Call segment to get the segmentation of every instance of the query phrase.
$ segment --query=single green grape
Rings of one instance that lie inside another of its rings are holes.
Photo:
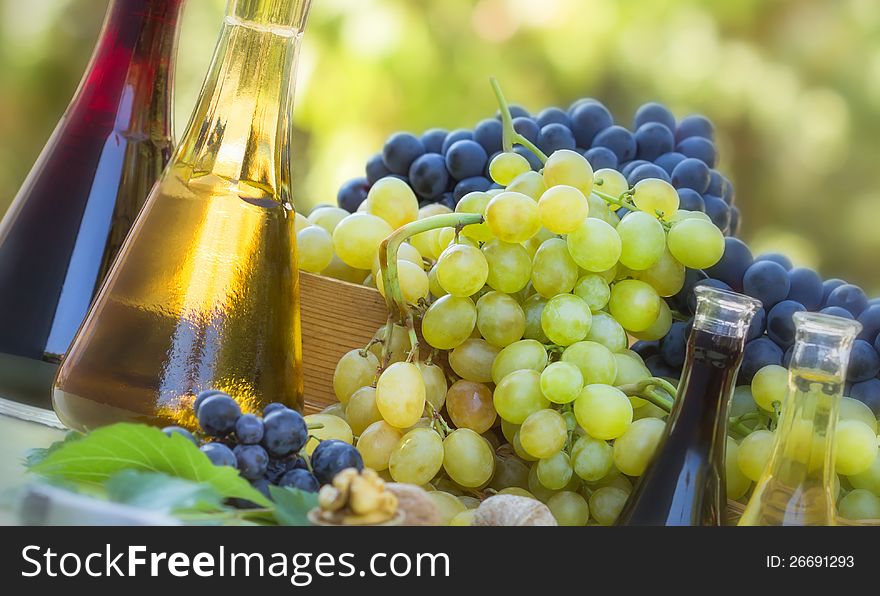
[[[479,383],[492,382],[492,365],[501,349],[482,339],[474,338],[469,338],[450,352],[448,356],[448,360],[451,368],[461,378]]]
[[[575,231],[588,216],[589,212],[589,205],[586,198],[582,192],[572,186],[560,185],[549,187],[540,198],[538,202],[539,213],[542,225],[552,232],[559,234],[565,234]]]
[[[483,338],[491,344],[502,348],[522,339],[526,326],[525,312],[518,302],[508,295],[497,291],[492,291],[483,295],[476,303],[477,317],[476,326]]]
[[[605,312],[598,312],[593,315],[590,330],[585,339],[603,345],[612,352],[619,352],[627,347],[627,339],[626,332],[618,321],[611,315]]]
[[[313,273],[321,273],[331,262],[334,255],[332,237],[324,228],[314,225],[309,225],[297,233],[297,265],[301,270]]]
[[[555,151],[551,154],[544,165],[543,173],[544,181],[548,188],[563,185],[573,187],[578,190],[584,195],[589,195],[593,187],[594,179],[594,173],[590,164],[583,155],[575,151],[563,149]]]
[[[843,497],[838,504],[838,511],[841,516],[847,519],[854,520],[873,520],[880,519],[880,497],[866,490],[860,489],[855,489]]]
[[[674,187],[664,180],[652,178],[642,180],[634,185],[632,198],[636,207],[652,216],[665,219],[674,215],[679,206],[679,197]]]
[[[420,486],[426,484],[434,478],[443,466],[444,456],[444,450],[443,439],[431,428],[416,428],[405,433],[392,452],[389,458],[389,469],[391,477],[397,482],[407,483]]]
[[[545,334],[553,343],[562,346],[567,346],[584,339],[589,332],[592,320],[592,314],[588,305],[577,296],[569,294],[560,294],[550,299],[544,307],[541,317],[541,324]]]
[[[632,477],[641,476],[654,456],[665,432],[666,425],[664,421],[654,418],[643,418],[632,423],[621,436],[616,439],[613,446],[613,459],[615,467],[625,474]]]
[[[396,428],[406,428],[411,426],[419,420],[424,412],[426,399],[426,388],[420,371],[415,364],[406,362],[399,362],[391,365],[380,375],[376,388],[376,405],[384,420]]]
[[[674,258],[668,249],[664,249],[663,253],[658,261],[645,270],[635,272],[635,278],[651,285],[661,297],[669,297],[678,293],[684,285],[686,271],[684,266]]]
[[[419,300],[426,298],[429,292],[430,286],[429,278],[421,266],[405,260],[399,260],[397,272],[398,274],[398,281],[402,296],[405,302],[409,304],[418,304]],[[384,280],[383,275],[379,275],[376,279],[376,286],[381,295],[385,297]]]
[[[778,365],[769,365],[760,369],[754,376],[751,385],[751,393],[755,403],[765,411],[774,412],[774,402],[780,407],[788,390],[789,373],[787,369]]]
[[[472,247],[465,244],[453,244],[443,251],[436,265],[438,282],[449,294],[459,297],[467,297],[473,295],[485,285],[488,275],[489,266],[484,255],[479,248]]]
[[[384,421],[380,420],[369,425],[359,435],[356,446],[362,457],[366,467],[379,471],[388,469],[390,458],[403,436],[402,432]]]
[[[345,418],[351,428],[354,435],[359,436],[367,427],[375,422],[382,420],[382,416],[376,404],[376,389],[370,386],[366,386],[357,390],[351,397],[345,409]]]
[[[610,314],[616,319],[625,330],[632,332],[644,331],[654,323],[660,313],[660,307],[661,299],[654,288],[642,281],[629,279],[615,283],[611,289],[611,295],[608,306]]]
[[[532,285],[537,293],[548,299],[560,294],[570,293],[578,278],[578,267],[569,254],[566,241],[560,238],[552,238],[543,242],[534,256],[531,269],[531,279]]]
[[[349,351],[340,358],[335,369],[333,379],[334,392],[338,400],[343,404],[347,404],[353,393],[362,387],[371,385],[379,367],[378,358],[371,352],[359,349]]]
[[[389,363],[400,362],[405,360],[412,346],[410,340],[407,329],[403,326],[393,323],[390,344],[390,356]],[[370,351],[375,355],[377,359],[382,358],[386,340],[387,325],[383,325],[374,334],[372,339],[376,342],[370,347]]]
[[[497,413],[502,419],[512,423],[521,425],[530,414],[547,408],[550,403],[540,390],[540,372],[530,369],[524,369],[512,372],[504,377],[497,385],[493,394],[493,402]]]
[[[530,170],[519,175],[507,186],[506,190],[510,191],[523,193],[537,202],[547,188],[542,175],[534,171]]]
[[[398,261],[408,261],[423,268],[424,262],[420,252],[415,247],[409,243],[401,243],[398,250]],[[380,273],[380,265],[379,252],[378,250],[373,259],[371,268],[371,272],[375,277],[379,277]]]
[[[589,506],[587,500],[578,493],[570,491],[562,491],[548,498],[547,505],[557,522],[559,526],[571,526],[578,527],[585,526],[589,520],[590,512]]]
[[[878,421],[870,407],[863,402],[849,397],[843,397],[840,401],[838,410],[840,420],[858,420],[867,424],[876,434],[878,430]]]
[[[835,439],[835,465],[837,473],[849,476],[859,474],[871,468],[878,454],[878,443],[876,433],[866,424],[858,420],[840,420],[838,424]]]
[[[535,340],[541,343],[549,343],[549,340],[543,330],[541,323],[541,319],[547,300],[538,294],[535,294],[528,297],[523,303],[523,308],[525,319],[525,329],[522,338]]]
[[[634,271],[644,270],[655,264],[662,256],[666,248],[666,234],[662,225],[657,219],[642,211],[637,211],[626,214],[615,228],[621,241],[620,263]]]
[[[528,339],[515,342],[502,349],[496,357],[492,367],[492,380],[498,385],[509,373],[525,369],[535,370],[539,373],[544,370],[548,362],[548,357],[545,347],[537,341]]]
[[[635,337],[641,340],[652,341],[658,340],[666,336],[671,328],[673,321],[672,313],[665,300],[661,300],[659,304],[660,306],[660,311],[654,323],[643,331],[632,333]]]
[[[769,459],[772,452],[775,436],[772,432],[765,430],[758,430],[745,437],[740,443],[737,458],[737,463],[741,472],[751,481],[758,481]]]
[[[880,457],[876,457],[870,467],[860,473],[848,476],[847,478],[852,486],[856,488],[866,489],[877,495],[880,495]]]
[[[581,393],[574,403],[574,412],[579,425],[591,436],[598,439],[610,440],[621,436],[632,423],[633,409],[627,396],[617,388],[608,385],[598,384],[592,384],[584,387]]]
[[[488,442],[473,430],[466,428],[459,428],[448,435],[443,441],[444,456],[443,461],[443,468],[452,480],[461,486],[469,488],[481,487],[491,479],[495,466],[495,459],[494,454]]]
[[[455,213],[470,213],[483,215],[492,196],[484,192],[472,192],[463,196],[459,201],[455,208]],[[465,236],[481,242],[486,242],[492,239],[493,235],[487,224],[485,222],[477,224],[471,224],[463,227],[461,233]]]
[[[601,275],[594,274],[586,274],[578,279],[573,289],[573,293],[585,301],[593,313],[597,312],[603,309],[607,304],[610,298],[610,286]]]
[[[716,264],[723,255],[725,247],[724,237],[721,231],[711,222],[696,218],[689,218],[674,224],[667,235],[667,243],[669,250],[673,257],[686,267],[693,269],[704,269]]]
[[[311,211],[307,218],[311,224],[324,228],[331,236],[335,228],[343,219],[351,214],[344,209],[328,205],[320,205]]]
[[[493,181],[503,186],[507,186],[518,176],[531,170],[531,166],[526,158],[514,152],[502,152],[495,156],[490,163],[489,168],[489,174]]]
[[[589,482],[596,482],[605,477],[611,470],[613,466],[613,447],[605,441],[593,438],[588,435],[582,435],[576,440],[572,449],[571,461],[574,472],[579,478]]]
[[[520,442],[524,450],[534,457],[541,459],[552,457],[564,447],[567,436],[567,426],[561,414],[555,410],[547,408],[531,413],[523,422],[519,431]]]
[[[409,185],[402,180],[392,177],[384,177],[376,182],[370,189],[366,200],[367,212],[384,219],[394,230],[418,219],[418,200]]]
[[[567,346],[561,357],[561,361],[576,366],[581,373],[584,384],[613,384],[617,374],[617,363],[612,352],[602,344],[592,341],[580,341]]]
[[[447,390],[447,382],[445,374],[442,368],[435,364],[428,364],[420,361],[417,365],[421,373],[426,389],[426,401],[430,403],[437,412],[444,406]]]
[[[548,365],[541,373],[541,389],[544,395],[553,403],[562,404],[570,403],[576,399],[583,387],[584,383],[581,371],[577,366],[568,362],[555,362]]]
[[[598,489],[591,494],[589,500],[589,504],[590,512],[594,519],[602,526],[612,526],[616,521],[630,494],[618,487],[610,486],[606,486]]]
[[[342,441],[348,444],[353,444],[354,440],[352,429],[345,420],[337,416],[325,414],[313,414],[303,417],[306,423],[315,427],[309,430],[310,437],[304,448],[307,456],[311,454],[321,441],[330,439]]]
[[[560,450],[555,454],[548,458],[540,459],[536,465],[538,478],[542,485],[547,488],[553,490],[560,490],[566,487],[570,481],[573,473],[569,456],[564,451]]]
[[[438,525],[447,526],[451,525],[458,515],[468,512],[466,506],[454,495],[448,492],[437,490],[426,493],[428,497],[434,505],[439,515],[440,521]]]
[[[485,216],[487,224],[495,237],[505,242],[516,243],[525,242],[539,231],[541,226],[537,203],[525,194],[514,192],[502,192],[491,199],[486,208]]]
[[[568,248],[571,256],[580,267],[589,272],[601,272],[611,268],[617,263],[621,255],[622,247],[621,239],[615,228],[604,221],[592,218],[586,218],[578,229],[568,234],[567,239]]]
[[[731,437],[727,437],[725,457],[726,488],[727,498],[731,500],[738,500],[746,495],[752,483],[742,472],[737,463],[739,447],[735,440]]]
[[[482,250],[488,264],[488,274],[486,282],[492,289],[506,293],[514,293],[520,291],[528,284],[531,274],[532,261],[525,247],[520,244],[505,242],[494,238],[482,246]]]
[[[333,245],[335,253],[345,264],[356,269],[370,270],[372,260],[382,241],[394,230],[385,220],[369,213],[355,213],[341,221],[336,227],[333,233]]]
[[[612,168],[603,168],[594,172],[594,188],[617,199],[618,197],[629,189],[629,185],[625,177],[622,173]]]
[[[426,342],[434,348],[446,350],[455,348],[471,336],[476,324],[476,307],[470,298],[447,295],[436,300],[428,309],[422,319],[422,334]]]

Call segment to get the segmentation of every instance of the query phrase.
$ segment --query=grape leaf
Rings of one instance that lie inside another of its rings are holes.
[[[275,503],[275,517],[280,525],[289,526],[308,526],[312,525],[307,516],[308,512],[318,505],[317,494],[304,491],[295,488],[271,486],[269,488],[271,496]]]
[[[113,501],[143,508],[165,512],[180,511],[206,511],[222,509],[223,497],[209,484],[196,482],[159,473],[142,472],[129,469],[121,471],[108,479],[105,485],[108,498]]]
[[[75,431],[69,431],[61,441],[56,441],[46,448],[34,448],[30,449],[25,453],[24,462],[25,467],[30,468],[43,461],[47,456],[68,443],[82,438],[82,434]]]
[[[58,478],[93,485],[102,485],[113,475],[124,470],[161,473],[196,482],[205,482],[223,497],[244,499],[265,507],[271,507],[272,503],[240,476],[236,469],[226,466],[216,466],[190,441],[178,434],[166,435],[159,429],[139,424],[120,423],[95,430],[77,440],[64,444],[47,454],[45,459],[31,466],[30,471],[48,478]]]

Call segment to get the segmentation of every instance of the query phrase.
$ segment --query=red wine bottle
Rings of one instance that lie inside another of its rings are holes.
[[[99,286],[148,193],[172,155],[172,69],[183,0],[111,0],[94,54],[71,102],[0,224],[0,397],[44,408],[50,407],[52,378],[85,315]]]
[[[729,402],[742,358],[745,336],[754,313],[760,306],[760,302],[739,294],[698,285],[696,313],[687,348],[687,358],[673,407],[655,457],[639,480],[634,491],[617,520],[617,525],[655,525],[678,526],[722,525],[726,510],[725,456]]]

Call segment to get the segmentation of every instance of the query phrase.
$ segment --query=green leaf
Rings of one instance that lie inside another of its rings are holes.
[[[287,487],[269,486],[271,496],[275,503],[275,515],[279,525],[290,526],[308,526],[312,525],[307,516],[308,512],[318,505],[317,494]]]
[[[223,497],[210,484],[195,482],[159,473],[124,470],[109,478],[105,485],[107,496],[110,500],[138,507],[166,512],[179,511],[200,511],[217,510],[222,508]]]
[[[54,442],[47,448],[34,448],[29,450],[25,453],[24,462],[25,467],[30,468],[43,461],[50,454],[56,451],[68,443],[78,440],[84,436],[80,433],[75,431],[68,432],[63,440]]]
[[[139,424],[119,423],[92,431],[78,440],[66,443],[47,455],[44,460],[32,466],[30,471],[49,478],[60,478],[86,484],[103,485],[110,477],[123,470],[131,470],[160,473],[197,482],[209,483],[216,492],[224,497],[244,499],[265,507],[271,507],[272,503],[238,474],[236,469],[226,466],[216,466],[190,441],[178,434],[166,435],[159,429]]]

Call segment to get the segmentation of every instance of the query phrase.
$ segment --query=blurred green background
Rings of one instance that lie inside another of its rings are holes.
[[[362,174],[362,165],[392,131],[468,127],[497,109],[486,78],[499,76],[509,100],[535,111],[552,104],[565,106],[581,96],[599,97],[626,126],[638,105],[652,99],[668,103],[679,117],[698,111],[710,116],[717,126],[722,171],[733,179],[744,220],[742,235],[756,251],[781,249],[800,264],[818,267],[825,277],[843,277],[880,294],[880,141],[880,1],[869,0],[314,0],[301,62],[294,119],[298,128],[296,200],[300,209],[335,200],[335,190],[344,180]],[[108,0],[0,0],[0,213],[4,212],[67,104],[86,65]],[[184,128],[209,61],[225,4],[224,0],[190,0],[185,14],[177,70],[177,130]]]

